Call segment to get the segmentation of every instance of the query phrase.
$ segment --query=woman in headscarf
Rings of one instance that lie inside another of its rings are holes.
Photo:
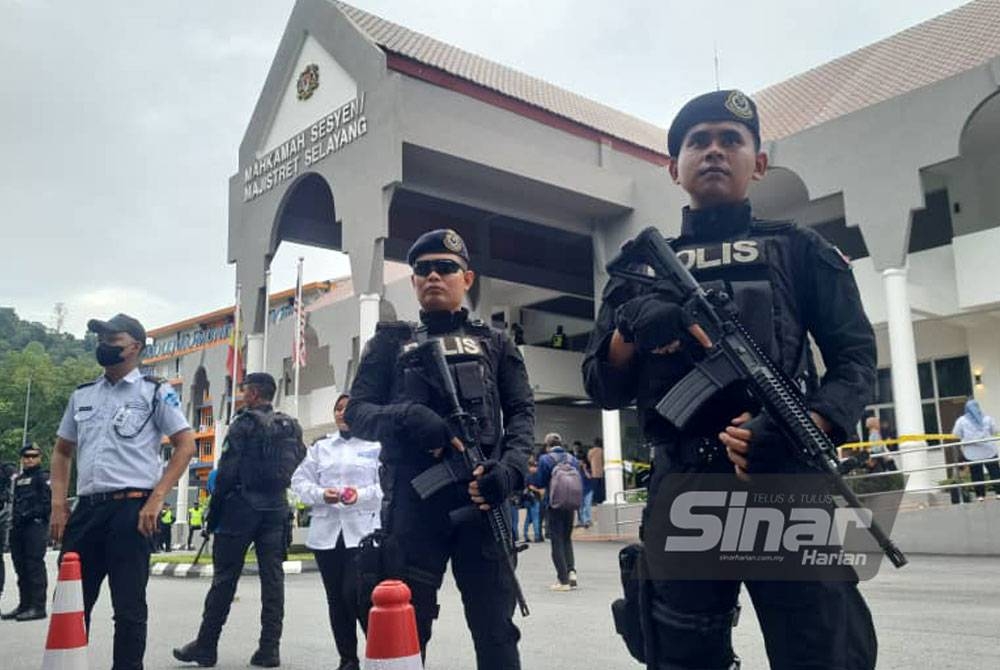
[[[973,444],[963,445],[961,449],[964,458],[968,461],[973,482],[984,482],[984,466],[988,472],[996,497],[1000,498],[1000,467],[996,460],[986,463],[976,462],[998,458],[997,442],[991,440]],[[974,398],[966,402],[964,414],[958,418],[952,432],[962,442],[981,440],[997,435],[997,429],[994,419],[983,413],[978,402]],[[982,502],[985,498],[985,486],[981,483],[974,486],[977,499]]]

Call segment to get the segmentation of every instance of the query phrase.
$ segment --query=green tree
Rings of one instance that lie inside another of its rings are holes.
[[[18,452],[25,440],[23,425],[28,378],[31,378],[31,397],[27,437],[49,454],[54,443],[57,429],[70,394],[81,383],[92,380],[100,374],[100,369],[93,357],[91,343],[63,334],[53,333],[40,324],[21,321],[12,309],[0,307],[0,461],[16,460]]]

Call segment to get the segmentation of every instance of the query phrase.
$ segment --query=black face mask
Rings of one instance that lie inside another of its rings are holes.
[[[99,364],[103,367],[109,367],[124,362],[123,353],[125,346],[116,346],[104,343],[99,343],[96,352],[96,357]]]

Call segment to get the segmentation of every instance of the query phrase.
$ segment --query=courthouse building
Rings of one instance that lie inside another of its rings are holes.
[[[666,118],[652,124],[336,1],[297,1],[239,149],[239,169],[230,179],[228,262],[235,263],[243,294],[248,370],[266,370],[283,380],[279,406],[297,405],[307,429],[322,430],[337,392],[349,385],[362,348],[380,318],[415,319],[417,308],[402,261],[411,242],[431,227],[452,227],[465,238],[480,279],[471,301],[474,312],[499,324],[520,324],[526,337],[523,351],[538,404],[538,435],[553,430],[588,444],[604,436],[610,492],[621,487],[622,459],[644,459],[633,412],[602,412],[587,401],[580,377],[581,352],[605,281],[604,265],[622,243],[650,223],[676,235],[685,196],[666,174]],[[975,394],[989,413],[1000,416],[1000,288],[994,264],[1000,250],[1000,0],[979,0],[756,93],[771,170],[751,193],[757,214],[812,225],[851,257],[866,309],[878,333],[879,387],[875,412],[891,421],[899,435],[948,430],[966,397]],[[265,308],[265,273],[282,240],[347,252],[352,272],[311,302],[307,330],[308,360],[296,399],[287,386],[293,319],[271,320],[265,361],[263,325],[275,307]],[[174,359],[205,355],[174,350],[156,355],[157,365],[179,371],[192,412],[205,400],[195,392],[198,366]],[[218,421],[226,374],[217,361],[204,366]],[[568,336],[565,350],[546,346],[558,324]],[[186,326],[211,329],[226,319],[211,315]],[[915,486],[932,479],[927,473],[910,478]],[[153,335],[176,337],[177,327]]]

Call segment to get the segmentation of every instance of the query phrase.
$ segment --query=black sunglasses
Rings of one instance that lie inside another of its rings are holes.
[[[415,275],[422,277],[428,277],[433,271],[442,276],[460,272],[466,270],[461,264],[453,260],[447,259],[435,259],[418,261],[413,266],[413,271]]]

